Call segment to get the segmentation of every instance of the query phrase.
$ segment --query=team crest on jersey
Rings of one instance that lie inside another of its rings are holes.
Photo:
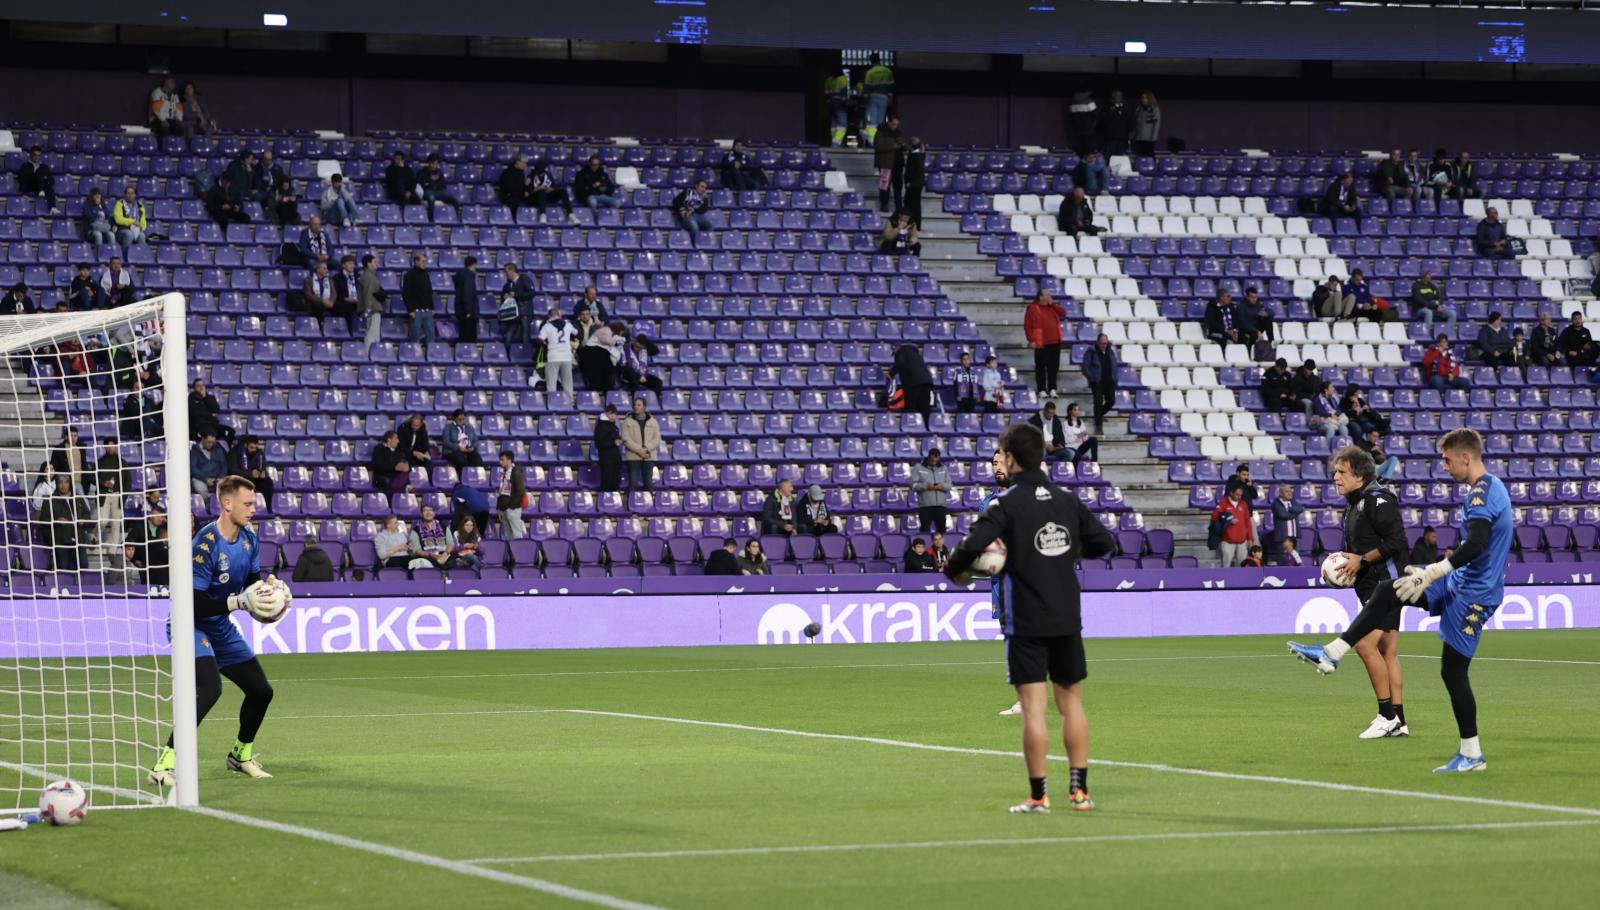
[[[1064,555],[1071,547],[1071,537],[1066,527],[1049,521],[1035,533],[1034,543],[1036,550],[1043,556],[1052,557]]]

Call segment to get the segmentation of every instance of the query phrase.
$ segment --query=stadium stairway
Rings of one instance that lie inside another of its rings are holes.
[[[940,194],[923,194],[922,264],[1026,387],[1033,386],[1033,358],[1021,328],[1025,302],[1016,297],[1013,280],[997,274],[996,259],[979,251],[978,237],[961,232],[960,215],[944,212]],[[1189,504],[1187,488],[1168,479],[1167,464],[1149,455],[1147,441],[1129,434],[1127,416],[1115,413],[1107,418],[1100,444],[1101,474],[1121,489],[1127,503],[1145,517],[1146,527],[1170,529],[1174,535],[1174,555],[1207,559],[1212,552],[1205,548],[1208,516],[1198,515]],[[869,150],[832,149],[829,154],[835,167],[845,175],[852,189],[870,201],[877,196],[877,173]],[[1087,415],[1091,408],[1088,382],[1077,365],[1064,355],[1059,380],[1062,402],[1078,401]]]

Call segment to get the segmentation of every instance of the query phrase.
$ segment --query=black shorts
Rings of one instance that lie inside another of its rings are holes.
[[[1050,681],[1065,687],[1081,681],[1087,677],[1086,659],[1081,633],[1063,636],[1039,638],[1013,636],[1006,639],[1007,677],[1011,686]]]
[[[1392,587],[1386,599],[1392,600],[1393,604],[1389,610],[1380,617],[1375,630],[1384,632],[1397,631],[1401,625],[1401,616],[1405,605],[1393,595]],[[1363,609],[1372,598],[1377,596],[1381,587],[1393,585],[1391,579],[1386,577],[1379,583],[1373,585],[1368,589],[1369,593],[1362,595],[1358,589],[1358,596]]]

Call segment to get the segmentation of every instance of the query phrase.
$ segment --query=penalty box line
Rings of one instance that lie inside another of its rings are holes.
[[[1376,787],[1269,775],[1246,774],[1176,766],[1170,764],[1091,759],[1092,765],[1185,775],[1214,779],[1285,785],[1342,792],[1428,800],[1600,818],[1600,809],[1391,788]],[[940,745],[885,738],[807,731],[665,716],[571,708],[567,713],[581,715],[646,721],[802,738],[861,743],[896,748],[955,754],[976,755],[1017,759],[1023,756],[1017,751]],[[1067,761],[1065,757],[1051,755],[1052,762]]]

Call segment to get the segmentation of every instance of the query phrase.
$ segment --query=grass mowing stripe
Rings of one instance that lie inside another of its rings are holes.
[[[352,849],[415,864],[427,866],[565,898],[573,901],[620,910],[663,910],[656,906],[572,887],[542,879],[497,871],[454,860],[308,828],[202,806],[186,810],[200,815]]]
[[[462,861],[475,865],[502,865],[620,860],[665,859],[895,850],[1062,845],[1085,843],[1205,840],[1210,839],[1333,836],[1356,834],[1391,834],[1551,828],[1600,825],[1600,820],[1548,820],[1540,821],[1468,823],[1287,829],[1268,829],[1060,836],[1027,838],[997,838],[851,844],[795,845],[789,846],[551,855],[477,858]]]
[[[1266,775],[1243,774],[1182,767],[1167,764],[1091,759],[1091,764],[1238,781],[1280,784],[1337,791],[1401,797],[1588,816],[1600,818],[1600,808],[1575,807],[1421,791],[1415,791]],[[665,716],[571,708],[567,713],[640,720],[797,737],[862,743],[935,752],[1020,758],[1022,753],[1003,750],[950,746],[854,735],[825,733]],[[1065,757],[1051,755],[1050,761],[1066,761]]]

